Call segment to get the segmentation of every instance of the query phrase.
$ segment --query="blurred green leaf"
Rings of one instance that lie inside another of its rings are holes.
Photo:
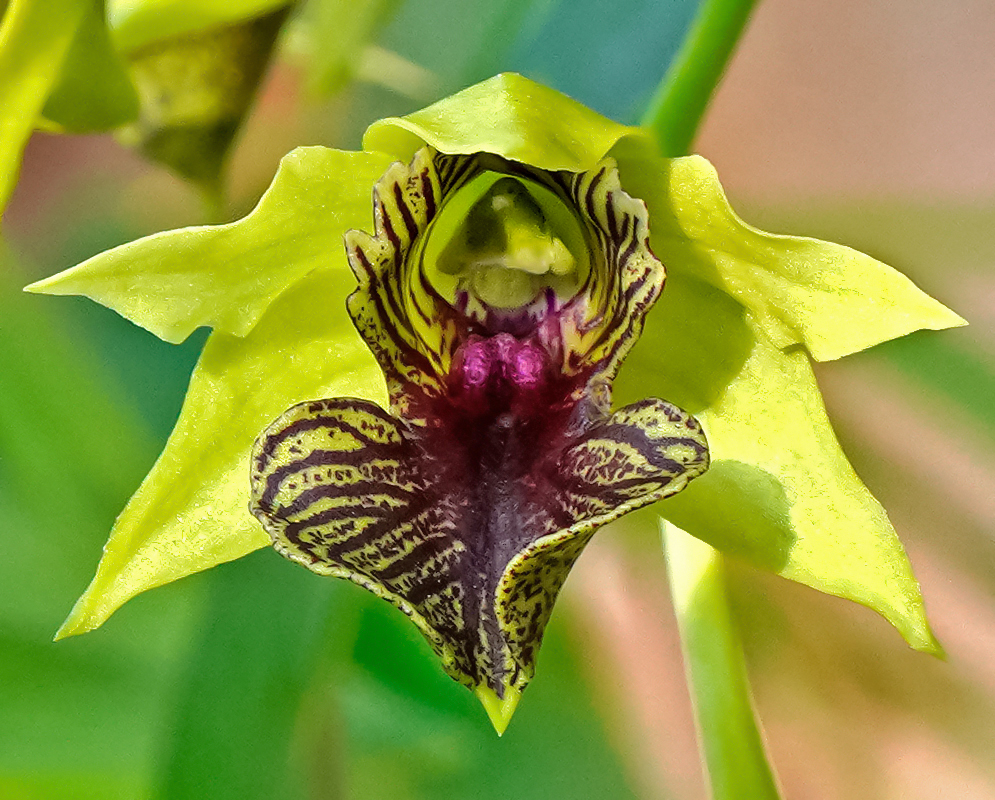
[[[89,527],[94,516],[113,516],[120,499],[130,492],[129,484],[146,470],[156,447],[134,412],[111,393],[105,372],[81,347],[74,349],[66,333],[40,299],[23,294],[18,287],[14,261],[0,245],[0,391],[0,477],[7,496],[19,497],[24,516],[40,515],[67,525],[75,520]],[[53,563],[59,569],[68,560],[68,556]],[[52,492],[56,490],[60,502],[52,504]],[[85,548],[73,553],[85,559]]]
[[[91,0],[11,0],[0,22],[0,214],[4,208],[17,179],[23,149],[38,120],[42,107],[59,79],[63,65],[78,31],[91,4]]]
[[[0,798],[127,800],[146,795],[152,753],[165,696],[186,639],[187,613],[198,595],[195,581],[137,606],[112,630],[91,639],[56,645],[51,636],[80,588],[84,586],[109,524],[133,486],[154,458],[156,446],[135,413],[128,407],[79,331],[70,332],[42,303],[20,291],[16,263],[0,249],[0,537],[6,556],[0,562],[0,720]]]
[[[128,53],[161,39],[176,37],[193,32],[232,25],[256,17],[261,16],[287,4],[288,0],[107,0],[107,15],[115,43],[120,51]]]
[[[991,401],[995,396],[995,370],[989,358],[976,351],[943,337],[920,334],[906,339],[884,344],[876,351],[877,355],[885,358],[935,391],[948,398],[960,409],[968,413],[985,427],[989,436],[995,439],[995,404]]]
[[[138,48],[127,50],[130,72],[139,94],[141,111],[137,122],[120,133],[122,141],[135,146],[147,157],[168,167],[197,186],[214,211],[220,206],[224,169],[228,153],[268,67],[273,49],[289,8],[285,5],[259,17],[157,39]]]
[[[330,631],[334,634],[341,611],[336,603],[341,587],[289,564],[268,549],[210,573],[206,613],[183,681],[162,764],[162,777],[153,796],[165,800],[203,797],[215,800],[294,800],[303,796],[304,776],[291,772],[291,756],[298,718],[304,706],[310,702],[313,676]]]
[[[113,47],[104,19],[103,1],[95,0],[90,3],[65,60],[59,81],[54,87],[43,108],[42,115],[64,131],[72,133],[86,133],[113,129],[135,119],[139,110],[138,96],[126,70],[125,62]]]
[[[727,602],[721,554],[673,525],[663,523],[663,531],[670,581],[707,780],[713,800],[780,800],[774,776],[765,756],[763,742],[756,722],[741,644]]]
[[[404,0],[313,0],[305,5],[302,17],[309,33],[307,66],[309,90],[318,95],[330,95],[340,90],[353,76],[364,49]]]

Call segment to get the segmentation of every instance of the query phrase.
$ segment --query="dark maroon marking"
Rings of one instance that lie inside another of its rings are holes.
[[[383,302],[386,298],[386,303],[398,324],[407,324],[406,330],[412,338],[417,339],[413,334],[399,295],[400,287],[387,282],[380,281],[376,287],[379,291],[373,292],[378,311],[383,316],[384,308]],[[386,317],[382,316],[382,321],[398,330]],[[402,279],[407,277],[406,270],[401,270]]]
[[[396,528],[405,518],[403,513],[390,513],[380,508],[370,508],[360,516],[379,518],[379,522],[369,526],[361,534],[357,533],[345,540],[340,536],[332,541],[326,541],[322,536],[321,540],[328,553],[330,559],[334,558],[333,550],[338,549],[338,554],[346,553],[355,548],[354,542],[358,536],[362,536],[364,541],[372,540]],[[308,518],[292,522],[287,522],[283,532],[287,537],[299,541],[300,532],[315,529],[334,521],[353,522],[359,514],[343,514],[341,509],[332,508],[315,514]],[[372,533],[376,529],[379,533]]]
[[[435,324],[447,321],[453,316],[451,307],[441,296],[429,280],[420,264],[417,273],[420,287],[436,316],[432,317],[423,309],[420,302],[415,302],[419,315],[426,323]]]
[[[606,196],[607,201],[606,206],[606,213],[608,229],[608,233],[611,239],[618,241],[617,224],[614,207],[614,192],[608,192]]]
[[[370,445],[365,448],[347,453],[341,451],[319,450],[314,451],[305,458],[280,466],[267,477],[264,491],[258,502],[261,506],[271,507],[274,498],[279,492],[280,485],[287,476],[303,469],[326,467],[338,465],[357,467],[376,459],[397,460],[399,453],[396,445]]]
[[[650,462],[651,466],[670,471],[677,462],[660,454],[658,445],[640,429],[631,426],[616,424],[609,424],[591,431],[590,438],[605,438],[624,443],[629,445],[636,449]],[[678,439],[678,443],[690,445],[700,454],[704,449],[699,446],[693,447],[692,442]]]
[[[622,264],[627,263],[640,244],[638,237],[638,233],[639,225],[638,218],[633,218],[633,230],[627,246],[620,260]]]
[[[372,287],[368,295],[376,310],[376,320],[371,322],[378,331],[385,332],[397,348],[402,354],[404,364],[429,376],[438,377],[434,367],[428,358],[415,347],[410,346],[392,321],[383,305],[381,294]],[[369,347],[377,356],[381,369],[399,379],[404,378],[394,367],[388,355],[394,351],[380,345],[374,336],[370,337],[350,311],[350,316]],[[407,318],[398,308],[395,313],[400,321]],[[393,300],[393,293],[388,290],[386,294]]]
[[[638,478],[630,478],[615,482],[609,487],[601,487],[586,482],[574,476],[563,476],[556,484],[560,489],[582,497],[587,497],[604,502],[614,507],[638,498],[629,495],[628,490],[640,488],[640,494],[645,496],[667,485],[678,475],[685,470],[685,465],[673,462],[674,469],[668,474],[649,475]],[[601,508],[581,515],[573,520],[572,524],[606,513]],[[653,501],[651,497],[646,497],[646,505]]]
[[[636,218],[630,215],[626,215],[620,233],[619,242],[627,241],[630,236],[635,238],[636,222],[635,223]]]
[[[426,209],[427,221],[431,221],[435,217],[436,211],[436,203],[433,186],[430,177],[428,168],[424,168],[420,174],[420,179],[422,190],[426,205]]]
[[[413,585],[405,599],[415,606],[420,605],[432,595],[454,583],[459,583],[458,575],[455,577],[441,570],[429,574],[425,579]]]
[[[400,184],[396,183],[393,186],[393,195],[404,224],[408,233],[411,242],[415,241],[420,233],[420,229],[412,215],[404,196],[404,192]]]
[[[354,497],[359,500],[374,495],[384,495],[404,503],[411,503],[416,495],[389,483],[370,480],[370,481],[355,482],[344,486],[328,483],[318,485],[297,495],[290,505],[281,506],[278,510],[282,516],[291,516],[305,510],[318,500],[325,498],[333,498]],[[380,506],[370,505],[361,508],[376,508]],[[389,505],[385,510],[394,510]]]
[[[384,204],[378,195],[376,201],[380,211],[379,218],[381,222],[382,230],[390,243],[394,252],[394,263],[399,266],[401,265],[401,251],[400,240],[395,231],[389,214]]]
[[[430,558],[441,557],[440,562],[432,574],[441,579],[444,584],[456,581],[450,569],[439,568],[454,562],[458,563],[461,559],[457,553],[449,548],[451,538],[442,531],[426,536],[408,553],[401,557],[394,560],[384,569],[378,571],[378,576],[384,580],[394,580],[408,573],[417,574],[417,568]]]
[[[296,434],[321,427],[327,427],[345,432],[370,445],[376,445],[368,435],[358,428],[346,422],[339,416],[330,415],[297,420],[273,434],[266,436],[264,446],[257,459],[264,457],[268,460],[279,445]],[[367,401],[344,398],[337,398],[334,403],[312,403],[308,405],[307,411],[312,414],[340,409],[353,411],[358,408],[376,418],[389,430],[402,431],[404,423],[393,417],[377,405]]]
[[[605,174],[605,169],[601,168],[591,179],[584,198],[584,206],[589,218],[596,224],[597,217],[596,210],[593,200],[594,194]]]
[[[364,513],[362,517],[376,517],[377,521],[367,526],[362,533],[358,533],[346,539],[341,538],[325,542],[328,558],[333,560],[346,555],[357,549],[357,541],[364,543],[371,543],[391,533],[404,523],[413,523],[429,506],[430,502],[419,499],[407,508],[388,512],[378,509],[381,513]],[[344,521],[360,515],[341,515],[334,513],[335,509],[330,509],[313,516],[302,528],[320,526],[336,520]],[[438,532],[438,537],[445,537],[445,532]]]
[[[360,247],[356,246],[352,246],[349,250],[350,254],[356,257],[360,261],[367,278],[371,278],[374,274],[372,266],[367,258],[364,250]]]

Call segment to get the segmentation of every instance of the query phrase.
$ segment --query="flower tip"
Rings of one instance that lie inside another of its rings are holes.
[[[914,645],[914,649],[937,658],[942,661],[947,661],[948,657],[947,653],[941,642],[936,637],[932,630],[927,630],[928,638],[923,644]]]
[[[92,591],[92,585],[77,601],[68,615],[53,637],[53,641],[59,641],[67,638],[84,634],[94,630],[102,625],[114,610],[118,608],[121,603],[102,609],[96,608],[91,595]]]
[[[499,737],[503,735],[516,709],[521,696],[521,690],[511,686],[505,686],[503,699],[499,697],[488,685],[479,685],[473,691],[482,705]]]
[[[70,614],[70,616],[64,621],[55,634],[53,638],[53,642],[57,642],[61,640],[87,632],[91,628],[81,627],[78,619],[75,614]]]
[[[24,292],[35,294],[58,295],[77,295],[84,294],[81,286],[72,280],[69,274],[75,272],[76,268],[72,267],[56,274],[31,283],[23,288]]]
[[[46,284],[52,279],[50,278],[46,278],[32,283],[24,287],[23,291],[28,293],[41,294],[50,293],[47,288]]]

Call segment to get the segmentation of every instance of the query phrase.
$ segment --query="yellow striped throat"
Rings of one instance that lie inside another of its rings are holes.
[[[350,316],[384,372],[390,399],[389,412],[365,400],[342,398],[306,402],[289,409],[258,438],[252,457],[252,509],[281,553],[317,573],[347,578],[389,601],[409,616],[427,638],[448,674],[476,692],[501,731],[535,670],[537,652],[557,594],[571,567],[597,528],[627,512],[674,494],[708,467],[708,447],[697,420],[664,400],[648,399],[612,412],[611,385],[619,365],[641,332],[645,315],[663,290],[666,270],[650,251],[646,205],[624,193],[610,158],[584,173],[542,171],[490,155],[447,155],[423,147],[409,164],[394,163],[374,188],[374,234],[350,230],[344,241],[359,286],[347,301]]]

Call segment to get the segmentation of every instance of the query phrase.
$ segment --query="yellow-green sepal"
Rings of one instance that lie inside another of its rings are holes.
[[[270,544],[269,538],[248,511],[249,453],[258,434],[290,405],[318,397],[349,396],[385,403],[386,393],[381,372],[347,317],[341,300],[354,281],[346,270],[318,269],[276,299],[256,326],[243,337],[218,332],[211,335],[192,377],[180,418],[160,458],[117,520],[95,577],[60,630],[59,637],[86,632],[102,624],[119,606],[138,593],[231,560]]]
[[[390,161],[383,156],[315,148],[300,148],[285,159],[276,180],[255,210],[247,218],[226,226],[192,228],[158,234],[106,253],[30,288],[57,294],[86,294],[170,341],[179,342],[200,325],[215,326],[193,375],[181,415],[161,457],[116,522],[95,579],[75,607],[59,635],[79,634],[98,625],[134,594],[241,556],[270,542],[248,511],[246,486],[251,448],[258,434],[290,405],[325,396],[352,396],[385,403],[384,377],[347,316],[344,300],[356,283],[347,265],[342,238],[345,229],[371,225],[370,188]]]
[[[620,139],[627,136],[644,137],[640,129],[624,126],[600,115],[563,94],[513,73],[503,73],[404,117],[379,120],[367,129],[363,142],[364,150],[390,153],[403,160],[407,159],[426,143],[442,152],[455,154],[492,153],[542,169],[581,172],[593,168]]]
[[[967,324],[962,318],[917,288],[907,277],[891,267],[849,247],[810,238],[770,234],[744,223],[730,207],[713,166],[700,155],[667,160],[656,156],[637,139],[622,143],[617,154],[622,181],[628,191],[646,202],[650,210],[652,248],[672,273],[681,273],[708,282],[741,303],[774,345],[783,348],[802,343],[816,361],[832,360],[921,329],[942,329]]]
[[[246,217],[228,225],[195,227],[156,234],[99,254],[77,266],[27,287],[29,291],[61,295],[84,295],[112,309],[168,342],[179,343],[201,325],[238,336],[247,336],[278,296],[312,270],[326,268],[342,270],[342,294],[330,300],[329,314],[345,316],[344,297],[350,289],[351,274],[347,266],[341,237],[347,229],[367,227],[371,224],[370,189],[391,161],[381,154],[351,153],[317,147],[298,148],[283,159],[274,181],[254,210]]]
[[[927,622],[920,592],[900,542],[885,513],[854,472],[833,435],[808,358],[833,359],[919,329],[938,329],[964,324],[963,319],[922,292],[896,270],[846,246],[811,239],[768,234],[744,224],[731,209],[710,164],[700,157],[665,160],[640,151],[629,141],[619,161],[626,187],[650,205],[652,249],[669,267],[670,283],[620,377],[620,387],[639,374],[640,391],[666,396],[695,414],[705,427],[714,460],[709,473],[662,509],[667,518],[722,550],[743,556],[753,563],[826,592],[860,602],[883,614],[917,650],[939,652]]]
[[[706,430],[713,459],[708,472],[658,509],[665,518],[724,552],[817,589],[864,604],[886,617],[917,650],[939,652],[926,618],[921,594],[902,546],[883,509],[857,477],[838,444],[827,417],[806,351],[799,345],[783,349],[772,343],[759,323],[731,297],[705,282],[674,274],[657,313],[649,317],[641,342],[634,349],[615,386],[620,399],[650,393],[668,396],[694,414]]]

